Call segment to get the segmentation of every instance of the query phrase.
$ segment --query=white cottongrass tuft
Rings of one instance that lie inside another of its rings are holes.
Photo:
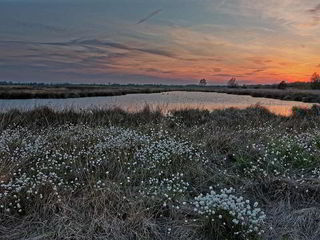
[[[250,200],[245,200],[243,197],[234,195],[235,191],[232,187],[228,189],[224,188],[218,192],[212,190],[205,195],[201,194],[193,199],[192,203],[195,212],[210,222],[218,221],[218,226],[230,225],[229,228],[234,230],[233,234],[245,237],[251,234],[256,234],[261,235],[263,232],[262,226],[264,225],[266,217],[265,213],[259,208],[257,202],[250,204]]]

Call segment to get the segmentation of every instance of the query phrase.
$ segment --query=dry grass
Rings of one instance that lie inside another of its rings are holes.
[[[134,86],[136,85],[78,85],[73,85],[8,85],[0,85],[0,99],[19,99],[42,98],[70,98],[83,97],[106,96],[115,96],[128,94],[145,93],[157,93],[169,91],[187,90],[194,91],[204,89],[203,87],[199,87],[195,86],[194,87],[174,86],[140,85]]]
[[[261,208],[266,212],[267,218],[262,239],[283,240],[320,240],[320,177],[293,164],[296,160],[283,151],[289,176],[275,174],[270,170],[266,176],[246,174],[244,168],[254,165],[263,151],[252,148],[252,144],[263,144],[266,148],[271,143],[277,143],[280,150],[286,147],[286,141],[279,142],[280,137],[301,137],[303,145],[311,138],[313,142],[311,152],[296,153],[308,159],[320,158],[320,138],[319,129],[320,119],[316,110],[306,113],[298,109],[298,113],[290,117],[277,116],[260,107],[252,107],[244,110],[230,109],[213,111],[189,110],[173,112],[171,116],[164,116],[159,112],[153,112],[147,109],[138,113],[129,113],[118,109],[110,110],[96,110],[88,112],[75,112],[71,111],[57,112],[47,108],[24,112],[14,110],[0,115],[0,126],[1,132],[22,127],[33,133],[50,128],[55,129],[71,123],[77,126],[84,125],[89,129],[106,128],[113,126],[134,130],[145,134],[160,133],[180,139],[185,139],[195,145],[199,144],[208,162],[204,165],[187,160],[180,165],[170,165],[167,171],[182,171],[191,187],[181,198],[185,201],[200,193],[206,192],[209,186],[234,187],[238,193],[251,200],[259,202]],[[132,182],[125,185],[119,183],[128,176],[134,178],[134,174],[127,170],[114,158],[110,158],[108,164],[102,167],[110,171],[109,177],[102,178],[107,187],[102,191],[94,191],[94,185],[99,176],[97,171],[86,180],[86,184],[72,193],[67,191],[61,194],[61,201],[57,202],[53,191],[48,191],[45,198],[35,201],[24,210],[22,214],[1,212],[0,219],[0,239],[7,239],[117,239],[217,239],[215,235],[207,235],[202,231],[203,227],[199,221],[191,221],[196,215],[188,206],[177,209],[170,205],[164,206],[150,197],[141,197],[138,192],[142,185]],[[0,174],[2,182],[8,181],[7,176],[15,168],[2,153],[3,148],[0,152]],[[87,143],[78,143],[66,133],[65,140],[60,139],[56,144],[70,147]],[[139,178],[145,178],[153,173],[142,169]],[[310,171],[318,166],[318,162],[307,163]],[[120,150],[116,153],[128,160],[123,153],[134,150]],[[256,236],[250,239],[260,239]],[[92,137],[85,138],[89,141]]]
[[[250,88],[246,89],[236,88],[218,88],[214,90],[215,92],[231,94],[242,95],[249,95],[253,97],[261,97],[268,98],[285,100],[290,101],[298,101],[314,103],[320,103],[319,90],[315,90],[293,89],[288,89],[284,90],[274,89],[254,89]]]

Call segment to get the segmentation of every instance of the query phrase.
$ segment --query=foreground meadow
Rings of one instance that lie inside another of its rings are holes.
[[[118,109],[75,112],[71,111],[57,112],[45,108],[27,112],[12,111],[0,114],[0,239],[224,239],[243,239],[256,240],[261,239],[286,240],[297,239],[312,240],[320,239],[320,117],[320,109],[314,106],[311,110],[295,109],[291,117],[277,116],[257,106],[243,110],[231,109],[213,111],[195,110],[176,111],[167,116],[147,110],[137,113],[128,113]]]

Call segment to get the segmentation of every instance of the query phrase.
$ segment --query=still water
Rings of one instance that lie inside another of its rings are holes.
[[[232,107],[241,108],[245,108],[252,105],[259,104],[266,107],[271,111],[277,114],[284,115],[290,115],[293,106],[311,107],[313,104],[291,101],[285,101],[273,99],[261,98],[255,98],[250,96],[223,94],[225,93],[201,92],[192,92],[174,91],[176,92],[171,92],[148,94],[132,94],[120,96],[104,97],[68,98],[70,99],[28,99],[0,100],[0,111],[7,111],[11,109],[28,110],[36,108],[36,107],[45,106],[58,110],[69,109],[71,108],[76,110],[98,108],[110,108],[119,107],[125,110],[132,111],[139,111],[147,105],[152,109],[160,108],[162,111],[166,112],[175,109],[197,108],[210,110],[227,108]]]

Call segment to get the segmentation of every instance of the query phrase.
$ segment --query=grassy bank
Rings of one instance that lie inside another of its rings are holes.
[[[147,109],[138,113],[129,113],[118,109],[75,112],[71,111],[55,112],[46,108],[26,112],[12,111],[0,114],[0,127],[1,131],[0,146],[0,239],[233,239],[308,240],[320,238],[320,225],[315,223],[320,219],[320,169],[320,117],[320,111],[317,106],[309,110],[295,108],[291,117],[277,116],[260,107],[252,107],[244,110],[230,109],[213,111],[189,110],[177,111],[168,116]]]
[[[232,88],[208,86],[204,87],[193,85],[186,86],[146,85],[70,85],[65,85],[0,85],[0,99],[19,99],[42,98],[70,98],[83,97],[106,96],[115,96],[128,94],[147,93],[156,93],[172,91],[189,91],[212,92],[224,93],[240,95],[249,95],[253,97],[260,97],[294,101],[310,102],[315,103],[320,103],[320,90],[307,90],[290,88],[286,90],[263,88],[256,89],[252,88],[242,89],[244,88]]]
[[[320,103],[320,90],[314,90],[292,89],[288,89],[284,90],[276,89],[255,89],[247,88],[249,89],[233,88],[218,88],[213,91],[217,92],[230,94],[243,95],[249,95],[253,97],[260,97],[276,99],[291,101],[297,101],[315,103]]]
[[[46,85],[30,85],[32,86],[24,85],[4,85],[0,87],[0,99],[19,99],[42,98],[72,98],[83,97],[106,96],[116,96],[128,94],[145,93],[157,93],[165,91],[170,91],[170,88],[157,87],[147,86],[106,86],[84,85],[52,85],[54,86]]]

